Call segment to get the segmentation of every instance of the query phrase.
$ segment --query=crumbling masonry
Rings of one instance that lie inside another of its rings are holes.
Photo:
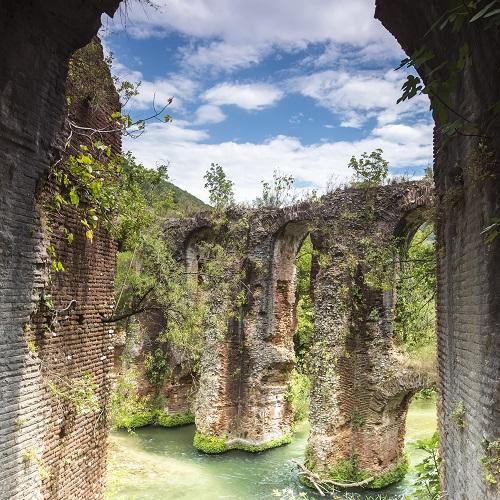
[[[444,29],[429,30],[452,4],[447,0],[424,2],[405,0],[377,0],[376,15],[410,55],[423,45],[434,53],[434,58],[418,70],[426,83],[434,76],[443,76],[453,55],[467,42],[473,63],[466,66],[451,97],[451,106],[458,114],[481,126],[480,134],[469,136],[458,134],[450,140],[435,132],[435,171],[437,198],[439,263],[438,295],[439,379],[440,398],[439,421],[443,462],[443,490],[453,499],[497,499],[499,483],[486,480],[498,458],[500,403],[498,387],[500,360],[499,356],[500,238],[488,245],[482,233],[500,214],[499,192],[500,124],[499,113],[492,113],[500,98],[500,33],[498,29],[485,30],[481,22],[467,23],[454,33],[450,22]],[[41,498],[40,480],[32,467],[24,468],[23,455],[26,446],[38,445],[47,425],[38,409],[47,406],[47,396],[40,388],[39,366],[30,357],[23,330],[38,302],[32,299],[33,290],[44,284],[41,259],[43,244],[37,205],[37,186],[57,156],[56,137],[62,128],[67,62],[73,51],[89,42],[98,29],[102,12],[112,15],[120,0],[61,0],[20,2],[13,0],[0,0],[0,419],[0,495],[10,498]],[[79,468],[69,467],[65,481],[68,488],[85,487],[79,492],[91,498],[101,495],[103,470],[100,466],[91,472],[96,487],[92,490],[84,468],[93,466],[83,460]],[[28,416],[21,440],[16,435],[16,421],[20,413]],[[456,426],[451,418],[455,408],[464,407],[464,425]],[[94,451],[103,460],[105,446],[100,442]],[[69,492],[61,490],[58,498],[73,498]],[[86,355],[75,350],[75,360]]]
[[[296,328],[295,257],[306,235],[311,233],[315,252],[315,271],[312,280],[316,321],[312,354],[312,372],[311,431],[307,455],[307,466],[318,473],[334,475],[349,462],[359,475],[376,478],[370,486],[381,487],[400,478],[406,468],[403,452],[405,421],[408,405],[415,392],[428,384],[425,376],[410,371],[392,347],[395,265],[399,252],[420,224],[430,217],[433,190],[427,182],[412,182],[374,188],[337,190],[318,201],[280,209],[228,212],[225,224],[213,223],[205,215],[181,224],[184,234],[176,233],[179,243],[185,242],[186,265],[191,274],[200,268],[199,241],[216,241],[227,248],[226,273],[238,277],[234,287],[244,292],[246,299],[242,305],[234,307],[234,292],[221,298],[220,287],[209,288],[210,318],[219,317],[222,321],[211,321],[206,333],[207,344],[204,350],[196,408],[197,446],[204,451],[222,451],[233,448],[260,450],[288,442],[292,431],[292,412],[287,398],[289,378],[294,364],[293,336]]]

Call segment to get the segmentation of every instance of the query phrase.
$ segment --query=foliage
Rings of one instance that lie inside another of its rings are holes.
[[[194,422],[194,417],[191,412],[172,414],[167,414],[161,408],[163,402],[159,399],[153,399],[147,395],[142,397],[138,395],[138,375],[135,369],[129,368],[123,372],[119,378],[112,397],[110,417],[111,425],[117,429],[125,429],[130,431],[145,426],[155,424],[164,427],[175,427],[190,424]]]
[[[190,193],[167,181],[165,184],[165,190],[169,192],[173,205],[173,215],[190,215],[202,211],[207,211],[211,208],[201,200]]]
[[[402,480],[407,473],[409,468],[407,459],[406,458],[394,468],[385,473],[378,476],[373,480],[375,481],[370,482],[369,487],[372,489],[379,489]]]
[[[190,412],[180,413],[169,415],[159,409],[156,413],[155,423],[160,426],[169,428],[172,427],[176,427],[195,423],[194,422],[194,415]]]
[[[52,374],[52,378],[47,378],[46,383],[52,395],[61,402],[69,405],[74,408],[76,414],[86,414],[96,412],[99,408],[99,401],[95,391],[97,387],[90,372],[85,372],[79,377],[68,379],[60,376],[55,373]]]
[[[204,453],[211,454],[215,454],[222,453],[228,450],[225,438],[221,438],[214,436],[205,435],[196,431],[193,442],[193,446],[200,451]]]
[[[417,478],[414,484],[415,490],[412,498],[427,499],[435,500],[440,498],[439,465],[441,461],[438,450],[439,442],[439,436],[437,431],[431,438],[417,441],[416,445],[418,449],[425,451],[427,455],[422,462],[416,465],[415,469],[417,474]]]
[[[292,434],[288,435],[285,435],[280,438],[277,438],[273,440],[263,443],[259,445],[243,444],[238,444],[230,448],[238,449],[249,452],[257,453],[288,444],[292,442]]]
[[[365,188],[379,186],[386,178],[388,174],[388,163],[382,156],[383,150],[379,148],[369,154],[364,152],[358,160],[353,156],[347,166],[355,171],[353,183],[352,183],[354,187]]]
[[[258,207],[266,207],[279,208],[291,203],[293,200],[292,192],[294,183],[294,179],[292,175],[287,175],[282,173],[278,170],[273,171],[273,178],[271,182],[261,181],[262,185],[262,195],[255,200],[254,204]]]
[[[156,387],[160,387],[169,373],[169,368],[165,353],[159,348],[154,351],[146,354],[144,362],[145,376],[150,384]]]
[[[123,370],[114,389],[111,402],[110,419],[111,423],[114,428],[121,428],[130,430],[152,424],[154,420],[150,407],[150,403],[149,398],[139,397],[137,391],[137,372],[133,369]]]
[[[72,111],[75,112],[78,105],[85,104],[94,110],[109,101],[113,94],[115,85],[118,92],[122,94],[126,100],[138,94],[138,88],[139,84],[135,85],[125,81],[121,82],[118,78],[110,76],[110,70],[112,62],[112,54],[104,58],[104,64],[102,63],[103,53],[102,46],[94,40],[74,53],[69,62],[68,73],[68,79],[69,95],[68,100]]]
[[[346,483],[360,482],[370,477],[375,476],[373,480],[366,486],[371,489],[380,489],[399,481],[405,476],[408,471],[408,462],[406,457],[398,464],[393,468],[379,475],[375,475],[368,471],[361,470],[358,465],[357,460],[357,456],[354,454],[348,459],[340,461],[334,467],[329,470],[329,477],[335,481]]]
[[[451,421],[460,429],[464,429],[465,427],[465,417],[466,413],[465,406],[463,402],[464,401],[458,401],[460,402],[456,403],[450,416]]]
[[[481,459],[481,464],[485,472],[485,480],[490,485],[495,485],[498,483],[500,476],[500,440],[490,441],[485,439],[482,443],[484,451],[484,455]]]
[[[234,194],[233,189],[234,183],[229,179],[227,177],[223,169],[219,164],[211,163],[210,167],[204,175],[205,182],[205,187],[209,192],[209,200],[216,210],[221,210],[231,205],[234,201]]]
[[[415,394],[414,399],[415,400],[435,400],[437,396],[437,393],[435,388],[424,388],[426,389],[422,389]]]
[[[412,98],[420,94],[427,94],[431,99],[431,105],[436,121],[441,127],[442,132],[451,136],[458,134],[463,135],[476,135],[480,133],[479,126],[453,108],[453,97],[462,79],[462,74],[465,68],[473,64],[472,55],[469,45],[465,42],[455,50],[450,50],[448,59],[438,64],[434,64],[435,54],[425,43],[425,38],[433,32],[446,30],[457,33],[474,23],[481,24],[483,30],[496,29],[500,24],[500,2],[496,0],[489,2],[485,0],[469,0],[465,1],[453,0],[452,6],[439,17],[424,36],[424,43],[407,58],[403,59],[398,69],[404,67],[418,69],[426,68],[427,84],[419,77],[412,74],[408,75],[402,89],[402,96],[398,99],[398,103]],[[495,112],[497,103],[492,106],[491,110]]]
[[[294,337],[295,351],[297,358],[297,365],[300,371],[307,371],[307,354],[312,342],[312,336],[314,328],[314,307],[310,291],[311,281],[311,271],[313,252],[313,245],[309,234],[305,239],[298,252],[295,261],[297,272],[297,330]]]
[[[300,422],[308,418],[309,414],[310,401],[311,381],[307,375],[294,368],[289,380],[287,397],[291,404],[293,410],[294,422]]]
[[[396,293],[397,299],[395,315],[395,338],[410,350],[414,350],[421,346],[435,341],[436,336],[435,327],[435,297],[437,285],[436,280],[436,254],[433,228],[432,224],[426,224],[417,231],[409,247],[407,255],[402,257],[400,274]]]
[[[292,436],[288,435],[269,441],[259,445],[245,444],[240,443],[229,446],[225,437],[219,437],[212,435],[206,435],[196,431],[193,442],[193,446],[201,452],[209,454],[216,454],[223,453],[231,449],[237,449],[253,453],[258,453],[270,449],[281,446],[285,444],[289,444],[292,440]]]
[[[193,298],[196,292],[197,284],[191,280],[186,279],[183,263],[175,259],[172,253],[172,249],[175,243],[164,233],[163,225],[165,218],[178,207],[173,203],[166,180],[166,172],[152,172],[139,165],[129,155],[127,165],[128,182],[124,188],[125,192],[120,204],[116,233],[121,244],[121,251],[118,255],[115,287],[117,296],[114,317],[127,329],[129,316],[151,310],[161,312],[164,318],[165,326],[159,337],[159,343],[170,342],[179,348],[186,359],[197,360],[201,351],[201,322],[204,311],[204,302],[194,303]],[[152,363],[158,376],[154,376],[157,386],[159,378],[166,377],[168,367],[164,366],[158,371],[158,363]],[[162,357],[156,356],[156,362]]]

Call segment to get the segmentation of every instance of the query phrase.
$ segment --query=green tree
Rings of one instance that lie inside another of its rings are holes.
[[[234,201],[234,194],[233,189],[234,183],[229,179],[227,177],[223,169],[219,164],[211,163],[210,167],[204,175],[205,182],[205,187],[209,192],[209,200],[216,210],[221,210],[232,204]]]
[[[436,280],[436,256],[434,232],[432,224],[425,224],[415,233],[406,255],[401,260],[401,269],[396,292],[397,301],[396,306],[395,329],[396,339],[410,349],[417,348],[425,344],[434,343],[436,338],[435,325],[435,298],[437,285]]]
[[[255,200],[255,205],[258,207],[271,207],[278,208],[290,203],[293,201],[292,191],[294,183],[294,179],[292,175],[287,175],[280,172],[278,169],[273,172],[273,178],[272,182],[262,181],[262,195]]]
[[[383,150],[379,148],[369,154],[365,151],[358,160],[353,156],[347,166],[355,171],[353,183],[354,187],[362,187],[362,188],[378,186],[385,180],[388,174],[388,163],[382,156]]]

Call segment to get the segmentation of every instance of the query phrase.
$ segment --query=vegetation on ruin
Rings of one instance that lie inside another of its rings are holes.
[[[491,486],[497,485],[500,480],[500,440],[491,441],[484,439],[482,443],[483,451],[484,453],[480,460],[484,471],[484,480]]]
[[[222,453],[228,450],[227,442],[226,438],[222,437],[213,436],[205,435],[199,432],[196,432],[193,442],[193,446],[200,451],[204,453],[211,454],[215,454]]]
[[[375,187],[381,185],[383,181],[387,178],[388,172],[388,167],[389,163],[382,156],[383,150],[379,148],[370,153],[363,153],[359,159],[353,156],[348,165],[355,173],[352,183],[354,187],[362,188]]]
[[[164,402],[160,396],[155,398],[150,395],[140,396],[138,393],[138,376],[137,369],[133,368],[123,369],[118,378],[113,393],[110,408],[110,421],[113,428],[120,429],[132,430],[149,425],[156,425],[164,427],[175,427],[194,423],[194,415],[190,412],[172,414],[168,414],[162,409]]]
[[[435,301],[437,285],[436,278],[436,255],[434,231],[432,223],[425,223],[416,232],[410,244],[406,253],[401,256],[399,275],[397,280],[394,331],[395,340],[409,355],[409,364],[421,372],[436,375],[436,306]]]
[[[217,210],[221,210],[234,203],[234,195],[233,188],[234,184],[231,180],[227,178],[226,174],[220,164],[212,163],[210,167],[204,175],[205,182],[206,180],[205,187],[209,193],[209,199],[212,206]]]
[[[286,205],[290,205],[293,201],[293,192],[294,180],[293,176],[283,173],[278,170],[274,170],[271,181],[261,181],[262,187],[262,194],[253,202],[256,207],[280,208]]]
[[[439,468],[441,461],[439,454],[439,436],[437,431],[431,438],[417,441],[417,448],[425,452],[426,456],[416,467],[417,478],[415,482],[415,498],[421,499],[438,500],[441,496],[441,491],[439,479]]]

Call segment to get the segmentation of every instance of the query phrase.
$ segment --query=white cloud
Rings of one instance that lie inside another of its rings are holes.
[[[289,90],[297,92],[313,99],[320,105],[341,116],[341,126],[346,127],[361,128],[368,119],[376,117],[381,125],[393,122],[408,113],[415,115],[424,112],[428,109],[428,102],[426,96],[418,96],[410,102],[395,104],[400,96],[404,75],[389,71],[384,73],[368,71],[349,72],[327,70],[292,79],[288,83]]]
[[[141,138],[135,141],[125,140],[125,149],[130,148],[139,160],[148,166],[169,162],[171,181],[206,201],[203,176],[212,161],[220,163],[234,182],[237,199],[249,201],[261,193],[261,180],[270,178],[274,169],[278,168],[285,173],[291,173],[301,184],[323,189],[332,176],[340,180],[346,180],[352,176],[352,172],[348,170],[347,165],[352,155],[359,156],[362,152],[382,148],[386,159],[390,162],[391,167],[401,167],[414,168],[427,166],[432,156],[432,126],[426,122],[410,127],[405,125],[395,124],[377,128],[366,138],[354,141],[323,142],[304,146],[297,138],[280,135],[260,144],[250,143],[225,142],[212,144],[205,142],[208,136],[202,131],[172,129],[171,125],[156,125],[149,127]]]
[[[211,42],[205,45],[201,45],[189,46],[181,49],[180,52],[183,64],[195,70],[206,70],[204,69],[216,70],[231,71],[248,67],[254,64],[258,64],[268,51],[265,47],[258,47],[254,45],[245,44],[245,45],[232,44],[224,42]]]
[[[143,36],[146,29],[157,30],[173,30],[196,37],[216,37],[235,42],[260,42],[292,44],[299,42],[316,42],[329,39],[342,43],[349,43],[360,46],[383,38],[383,27],[373,18],[375,5],[374,0],[350,0],[349,2],[329,0],[309,0],[306,6],[302,0],[255,0],[251,2],[247,0],[192,0],[188,3],[184,0],[170,0],[158,3],[163,5],[158,11],[147,10],[138,5],[127,5],[128,13],[129,27],[141,28],[140,32]]]
[[[206,101],[219,106],[226,105],[235,105],[246,110],[260,110],[273,105],[279,101],[283,96],[283,91],[272,85],[263,83],[242,84],[222,83],[206,91],[203,96]]]
[[[127,30],[133,36],[139,38],[162,36],[171,32],[178,32],[202,40],[203,44],[182,52],[186,63],[197,68],[208,66],[228,70],[244,67],[258,62],[274,48],[291,49],[299,47],[304,48],[307,44],[329,42],[329,47],[322,59],[323,63],[332,61],[332,57],[337,57],[336,47],[346,44],[359,49],[361,56],[386,58],[400,53],[399,47],[392,37],[374,17],[375,0],[309,0],[306,4],[301,0],[255,0],[251,2],[245,0],[169,0],[156,2],[162,5],[158,11],[151,11],[136,3],[127,5]],[[120,20],[114,26],[120,29]]]
[[[126,107],[132,110],[142,110],[151,109],[153,102],[157,111],[167,104],[170,98],[174,98],[170,107],[173,110],[179,110],[183,109],[185,102],[193,100],[196,96],[199,88],[199,84],[193,80],[181,75],[174,74],[164,79],[160,78],[150,81],[144,79],[143,75],[140,71],[132,70],[127,67],[118,61],[114,61],[112,68],[113,74],[123,81],[128,81],[132,83],[141,83],[138,89],[139,94],[130,99]]]
[[[220,108],[219,106],[214,105],[210,104],[206,104],[199,107],[196,111],[195,124],[199,125],[204,124],[214,124],[219,123],[225,120],[226,116]]]

